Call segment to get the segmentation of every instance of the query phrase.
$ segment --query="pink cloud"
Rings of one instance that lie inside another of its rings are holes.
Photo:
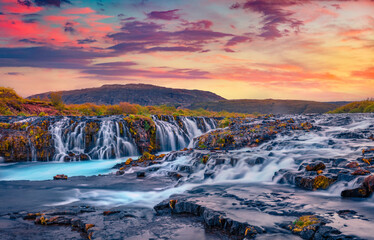
[[[43,10],[43,7],[31,6],[27,7],[23,6],[20,6],[16,4],[12,4],[10,5],[6,5],[2,7],[3,9],[3,11],[11,13],[28,14],[38,13],[39,12]]]
[[[96,11],[88,7],[83,7],[85,8],[72,8],[66,9],[61,11],[62,14],[86,14],[95,13]]]

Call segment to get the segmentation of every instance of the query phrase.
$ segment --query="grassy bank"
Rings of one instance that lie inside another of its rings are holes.
[[[334,110],[329,112],[330,113],[369,113],[374,112],[374,99],[366,99],[368,100],[353,102],[338,108]]]

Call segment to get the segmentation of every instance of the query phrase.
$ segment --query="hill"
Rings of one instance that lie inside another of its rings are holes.
[[[132,118],[136,119],[140,117],[143,118],[148,118],[152,115],[194,116],[201,116],[223,118],[248,117],[253,115],[240,113],[214,112],[201,109],[195,110],[181,108],[177,108],[173,106],[168,106],[164,105],[158,106],[142,106],[138,104],[133,104],[124,102],[114,105],[97,105],[93,103],[75,104],[64,104],[61,95],[58,93],[51,93],[51,99],[25,99],[19,96],[12,88],[0,87],[0,116],[58,116],[62,115],[69,116],[93,116],[116,115],[128,115]]]
[[[197,102],[208,102],[222,100],[225,99],[211,92],[198,90],[175,89],[145,84],[128,84],[126,85],[104,85],[101,87],[95,88],[91,88],[61,92],[63,101],[66,104],[77,104],[88,103],[112,105],[118,104],[121,102],[126,102],[134,104],[138,104],[143,106],[158,105],[168,105],[185,107]],[[29,99],[36,98],[44,99],[50,97],[51,92],[44,93],[35,95],[28,97]]]
[[[207,102],[195,103],[190,106],[191,109],[196,109],[201,108],[212,111],[223,111],[243,113],[250,113],[271,114],[269,113],[278,114],[295,114],[318,113],[324,113],[329,111],[335,109],[341,105],[338,103],[328,103],[311,101],[295,100],[281,100],[267,99],[265,100],[223,100],[215,102]]]
[[[330,112],[331,113],[365,113],[374,112],[374,100],[372,99],[370,100],[368,100],[353,102],[340,107]]]

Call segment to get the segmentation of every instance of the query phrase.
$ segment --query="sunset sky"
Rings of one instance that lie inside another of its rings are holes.
[[[324,101],[345,100],[359,100],[374,96],[374,0],[351,1],[293,0],[133,0],[0,0],[0,85],[13,88],[23,97],[42,92],[94,87],[106,84],[146,83],[169,87],[208,90],[230,99],[299,99]]]

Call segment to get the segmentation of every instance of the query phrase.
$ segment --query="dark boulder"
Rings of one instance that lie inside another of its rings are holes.
[[[55,178],[52,179],[57,180],[67,180],[68,178],[68,176],[63,174],[59,174],[53,177]]]
[[[348,189],[341,192],[341,196],[344,197],[364,198],[370,197],[372,194],[374,190],[374,175],[369,175],[371,176],[366,177],[363,182],[358,188],[352,189]]]

